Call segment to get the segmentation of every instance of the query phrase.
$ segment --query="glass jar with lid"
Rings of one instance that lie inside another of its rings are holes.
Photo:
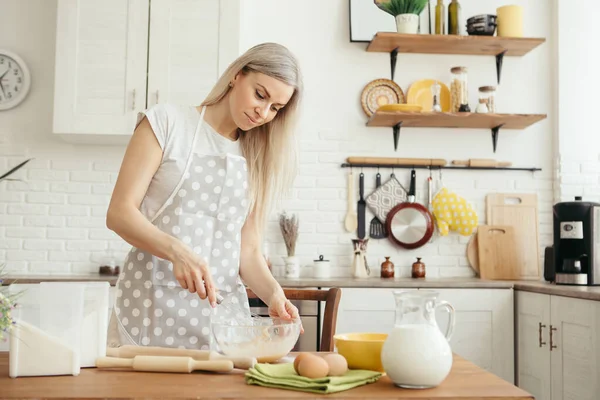
[[[467,67],[460,66],[451,68],[451,112],[471,112],[468,103],[468,92]]]
[[[495,102],[496,87],[492,86],[480,86],[479,89],[479,102],[486,104],[489,113],[496,113]]]

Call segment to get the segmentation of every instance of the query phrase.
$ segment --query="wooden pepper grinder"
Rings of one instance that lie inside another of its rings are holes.
[[[426,274],[425,267],[425,263],[421,262],[421,258],[417,257],[417,261],[416,262],[412,264],[412,278],[425,278]]]
[[[386,256],[385,258],[386,260],[381,265],[381,278],[394,278],[394,265],[389,259],[391,258]]]

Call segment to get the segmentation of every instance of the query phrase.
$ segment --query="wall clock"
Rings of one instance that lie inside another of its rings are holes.
[[[7,50],[0,49],[0,110],[7,110],[15,107],[25,99],[30,89],[31,79],[28,67],[22,59],[16,54]]]

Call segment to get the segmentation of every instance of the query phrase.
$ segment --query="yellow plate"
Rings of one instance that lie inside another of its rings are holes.
[[[417,104],[388,104],[380,106],[377,110],[378,111],[391,111],[412,112],[418,112],[422,111],[423,107],[421,105]]]
[[[422,110],[427,112],[431,111],[433,104],[433,96],[431,90],[431,86],[437,81],[430,79],[415,81],[410,87],[407,94],[407,104],[417,104],[422,106]],[[451,104],[450,90],[444,83],[438,80],[438,84],[441,86],[439,103],[443,112],[450,112]]]

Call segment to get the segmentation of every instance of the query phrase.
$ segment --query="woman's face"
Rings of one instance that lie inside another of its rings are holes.
[[[279,80],[264,74],[255,72],[251,72],[246,74],[240,72],[233,81],[233,87],[230,93],[230,106],[232,118],[237,126],[244,131],[249,130],[272,121],[280,110],[288,103],[294,92],[294,88],[286,84]]]

